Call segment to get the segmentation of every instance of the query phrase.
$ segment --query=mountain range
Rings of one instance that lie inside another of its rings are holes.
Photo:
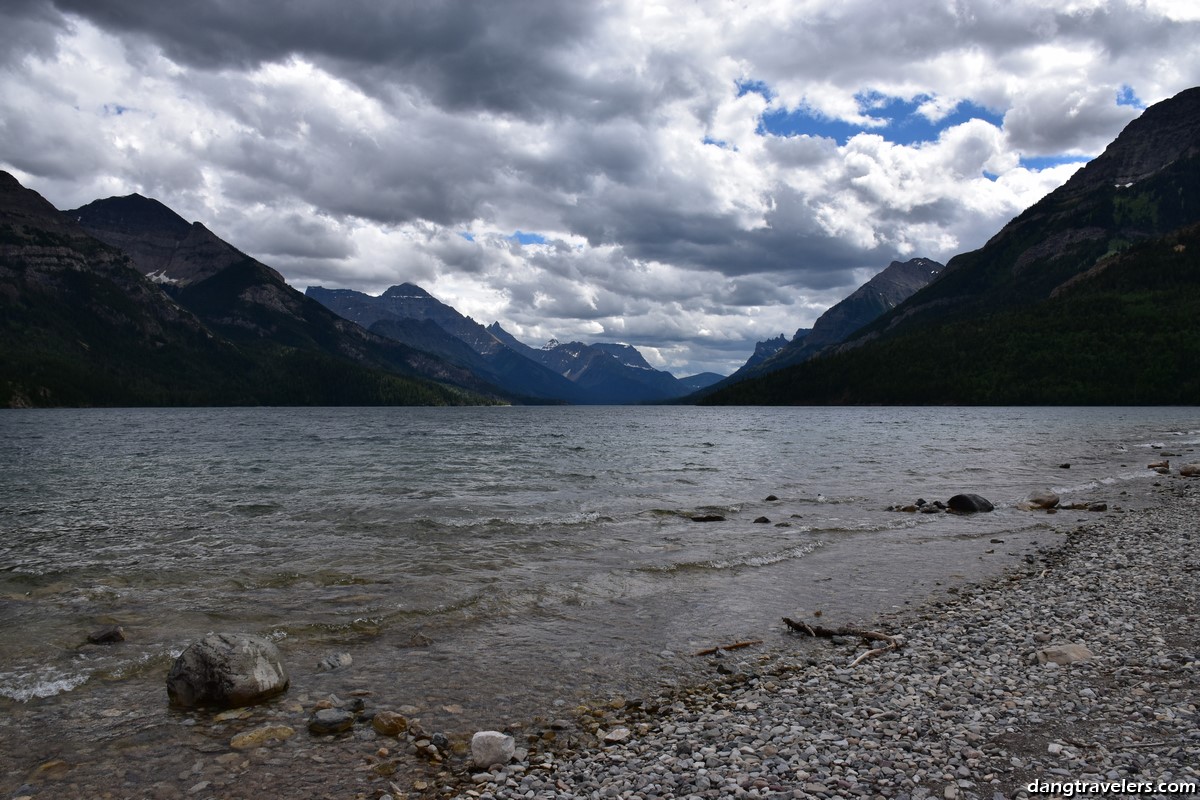
[[[189,224],[155,201],[137,196],[105,200],[63,214],[8,174],[0,171],[0,406],[454,404],[494,403],[501,397],[494,387],[465,370],[346,322],[288,286],[278,273],[223,242],[198,224]]]
[[[759,343],[745,364],[728,378],[709,373],[681,378],[655,368],[630,344],[550,341],[540,348],[521,342],[498,323],[478,324],[410,282],[396,285],[377,297],[350,290],[312,287],[303,295],[270,268],[153,199],[133,194],[61,212],[5,172],[0,179],[0,405],[134,405],[573,403],[1195,403],[1200,397],[1200,269],[1200,88],[1147,108],[1099,157],[1003,228],[980,249],[953,257],[945,266],[921,257],[891,264],[804,330]]]

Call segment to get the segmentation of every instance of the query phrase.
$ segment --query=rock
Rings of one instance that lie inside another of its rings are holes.
[[[406,718],[400,714],[389,710],[382,710],[376,712],[372,720],[372,725],[375,731],[383,735],[392,736],[397,736],[407,730],[408,726],[408,722]]]
[[[318,735],[326,735],[338,733],[350,729],[354,723],[354,715],[342,709],[332,708],[330,709],[322,709],[314,713],[309,722],[308,728],[311,733]]]
[[[1032,508],[1049,509],[1057,507],[1060,501],[1060,497],[1055,493],[1046,489],[1045,491],[1036,491],[1031,494],[1027,501]]]
[[[479,731],[474,734],[471,741],[471,753],[474,764],[481,769],[486,769],[495,764],[505,765],[512,759],[515,752],[515,742],[513,737],[496,731]]]
[[[947,503],[950,510],[960,513],[990,512],[994,510],[993,504],[984,498],[976,494],[959,494],[950,498]]]
[[[1091,658],[1093,654],[1085,645],[1071,644],[1051,645],[1036,652],[1037,663],[1044,665],[1050,663],[1065,666],[1075,662]]]
[[[1072,464],[1068,463],[1064,463],[1059,465],[1060,470],[1061,469],[1070,469]]]
[[[607,744],[618,744],[626,741],[630,738],[632,734],[629,728],[625,727],[617,727],[604,734],[603,741]]]
[[[702,514],[690,517],[691,521],[698,522],[708,522],[725,521],[725,517],[718,514]]]
[[[235,750],[248,749],[257,747],[271,740],[284,740],[294,735],[294,729],[285,725],[267,725],[256,728],[233,737],[230,742],[230,746]]]
[[[117,643],[125,640],[124,629],[119,625],[110,625],[98,629],[88,634],[87,639],[89,643],[96,644],[108,644]]]
[[[331,671],[348,666],[352,663],[353,659],[348,653],[341,652],[329,655],[319,661],[316,668],[320,671]]]
[[[1088,504],[1087,511],[1100,512],[1107,511],[1108,507],[1106,503],[1102,502],[1095,502]]]
[[[1186,464],[1179,467],[1179,474],[1184,477],[1200,477],[1200,463],[1192,463],[1190,464]]]
[[[1153,462],[1147,465],[1147,469],[1169,469],[1170,465],[1169,460],[1160,460],[1162,461]]]
[[[769,494],[765,499],[765,501],[770,502],[778,501],[779,498],[775,495],[773,494]]]
[[[254,704],[282,693],[288,688],[289,678],[276,646],[264,637],[245,634],[224,633],[209,635],[188,647],[175,661],[167,677],[167,690],[171,706],[187,708],[201,706],[232,708]]]
[[[754,523],[761,524],[770,523],[770,519],[765,516],[760,516],[754,520]]]

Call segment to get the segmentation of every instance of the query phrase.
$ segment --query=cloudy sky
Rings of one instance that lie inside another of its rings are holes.
[[[772,0],[754,1],[410,0],[5,0],[0,6],[0,165],[62,209],[133,191],[156,198],[278,270],[298,289],[318,285],[376,292],[409,280],[485,324],[496,320],[531,345],[551,338],[634,343],[653,364],[680,373],[735,369],[761,340],[802,327],[894,259],[948,257],[979,246],[1002,225],[1099,153],[1141,109],[1200,82],[1200,4],[1192,0]]]

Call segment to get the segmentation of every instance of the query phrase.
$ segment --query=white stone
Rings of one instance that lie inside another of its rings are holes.
[[[515,741],[513,737],[496,731],[479,731],[474,734],[471,741],[472,760],[476,766],[485,769],[495,764],[506,764],[513,758],[515,751]]]
[[[631,735],[630,729],[626,727],[617,727],[607,732],[604,737],[604,742],[608,744],[615,744],[627,741]]]
[[[1052,645],[1037,651],[1036,656],[1038,663],[1043,665],[1050,664],[1065,666],[1075,662],[1091,658],[1093,654],[1085,645],[1073,644]]]

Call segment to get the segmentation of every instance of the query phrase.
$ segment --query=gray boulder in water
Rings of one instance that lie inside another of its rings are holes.
[[[964,513],[990,512],[994,510],[993,504],[984,498],[976,494],[961,494],[951,497],[947,502],[948,508],[952,511]]]
[[[188,708],[200,706],[230,708],[255,704],[286,691],[289,684],[289,677],[275,645],[264,637],[246,634],[222,633],[209,635],[189,646],[175,661],[167,677],[167,689],[171,706]]]

